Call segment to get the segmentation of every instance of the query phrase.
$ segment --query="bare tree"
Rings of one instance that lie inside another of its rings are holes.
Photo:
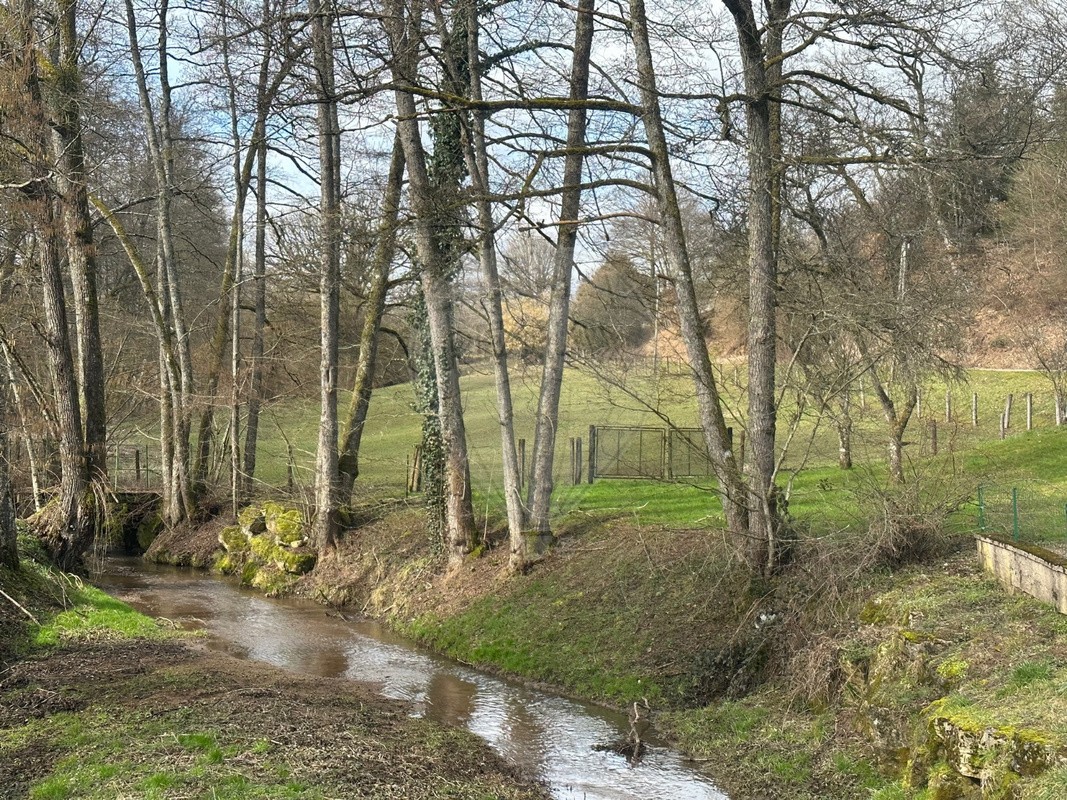
[[[340,302],[340,133],[335,85],[333,27],[336,12],[330,0],[311,0],[309,11],[312,16],[312,37],[317,105],[319,161],[321,263],[320,268],[320,375],[321,407],[315,476],[316,484],[316,507],[313,528],[313,543],[320,552],[333,548],[337,534],[339,502],[337,385]]]
[[[394,136],[392,155],[383,200],[377,238],[370,266],[370,286],[366,300],[352,398],[339,458],[340,484],[339,502],[349,504],[351,500],[353,485],[359,473],[359,453],[362,436],[369,409],[377,359],[380,330],[385,310],[399,226],[399,214],[404,171],[404,153],[400,140]]]
[[[568,97],[569,106],[559,225],[553,264],[552,288],[550,293],[545,355],[537,407],[528,496],[529,529],[536,534],[532,542],[534,555],[543,552],[552,539],[550,514],[559,401],[562,385],[575,248],[578,236],[587,117],[587,110],[583,102],[588,98],[590,63],[594,29],[594,0],[580,0],[576,12],[575,36]]]

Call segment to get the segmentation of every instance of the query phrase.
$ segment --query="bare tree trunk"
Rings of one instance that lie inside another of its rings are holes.
[[[588,96],[590,58],[594,28],[594,0],[579,0],[576,15],[575,39],[568,97],[574,104],[568,114],[567,149],[564,165],[559,227],[553,265],[553,276],[546,335],[546,348],[537,408],[528,492],[529,528],[537,534],[533,540],[533,551],[538,554],[546,549],[552,538],[550,513],[552,492],[554,488],[553,473],[559,402],[561,392],[567,341],[571,285],[580,208],[587,112],[582,103]]]
[[[60,248],[60,222],[56,213],[56,199],[49,181],[53,157],[40,69],[47,61],[37,42],[33,25],[33,8],[30,2],[23,2],[19,8],[25,75],[26,98],[30,107],[30,130],[26,138],[33,175],[34,190],[27,193],[33,210],[41,281],[43,323],[38,329],[45,343],[54,396],[54,416],[58,438],[60,483],[55,505],[44,510],[39,533],[54,562],[62,569],[70,569],[78,563],[91,542],[94,531],[84,515],[87,473],[75,364],[69,335]]]
[[[340,475],[339,504],[350,505],[354,483],[359,473],[359,449],[370,403],[377,356],[379,334],[386,303],[392,261],[395,254],[399,211],[404,171],[404,153],[399,138],[394,138],[390,168],[382,204],[381,220],[371,266],[371,285],[366,299],[352,399],[338,464]]]
[[[5,360],[8,381],[26,448],[30,474],[34,511],[38,513],[41,509],[41,491],[37,459],[27,422],[27,415],[24,407],[16,378],[13,362],[13,356],[5,340],[0,342],[0,349],[3,353]],[[53,421],[49,419],[49,426]]]
[[[43,333],[47,346],[49,364],[55,395],[56,416],[59,432],[60,482],[57,512],[45,520],[44,540],[55,563],[62,569],[69,569],[76,565],[91,543],[93,528],[83,516],[86,491],[86,469],[75,367],[69,339],[58,236],[52,198],[46,195],[37,202],[41,211],[40,250],[44,321]]]
[[[164,503],[169,509],[169,524],[175,524],[194,515],[195,501],[189,473],[192,370],[188,336],[185,325],[173,239],[171,205],[174,189],[173,160],[173,137],[171,131],[171,90],[168,71],[168,0],[161,0],[157,50],[159,55],[158,76],[160,87],[160,105],[158,124],[147,85],[137,32],[137,23],[132,0],[125,0],[127,31],[147,142],[157,185],[157,218],[159,269],[159,298],[165,326],[173,328],[173,344],[168,348],[162,344],[164,361],[176,359],[177,375],[168,374],[166,389],[171,395],[164,405],[169,405],[171,442],[160,451],[171,456],[161,470],[168,479],[164,481],[164,490],[171,498]]]
[[[252,170],[257,161],[259,143],[266,138],[266,123],[271,101],[275,97],[282,82],[291,71],[293,59],[286,59],[272,80],[269,70],[273,48],[269,26],[271,12],[269,0],[263,6],[263,43],[256,87],[256,115],[250,140],[243,159],[240,154],[242,147],[237,118],[237,90],[229,59],[229,32],[224,15],[222,44],[223,64],[228,83],[231,123],[231,140],[234,151],[234,183],[235,197],[228,244],[219,297],[219,313],[211,344],[206,386],[204,392],[206,403],[200,418],[197,443],[198,451],[195,480],[202,482],[207,474],[213,437],[214,404],[223,370],[226,348],[230,334],[231,309],[237,266],[241,259],[244,213],[252,178]],[[220,5],[225,16],[226,3]]]
[[[851,402],[847,390],[841,398],[839,413],[836,420],[836,425],[839,441],[839,468],[846,470],[851,469],[853,465],[851,441],[852,441],[853,421],[851,413]]]
[[[267,195],[266,166],[267,150],[265,138],[257,142],[257,182],[254,263],[253,270],[255,315],[249,364],[249,390],[247,406],[243,472],[243,493],[248,496],[252,492],[256,466],[259,421],[263,387],[263,364],[266,321],[266,240]]]
[[[56,80],[52,81],[52,137],[56,163],[60,166],[56,176],[67,246],[66,250],[71,276],[77,339],[77,369],[88,473],[91,479],[106,478],[106,418],[104,392],[104,370],[99,321],[96,256],[89,210],[81,120],[81,78],[78,60],[80,49],[76,29],[77,11],[76,0],[59,0],[57,21],[59,54]]]
[[[700,422],[718,483],[728,529],[744,546],[749,532],[747,494],[737,459],[733,452],[722,407],[722,402],[712,368],[696,294],[691,264],[671,167],[669,150],[664,132],[643,0],[631,0],[631,32],[634,40],[644,126],[652,157],[658,212],[664,229],[663,244],[676,289],[680,325],[693,375]]]
[[[889,470],[891,481],[898,484],[905,482],[903,463],[903,438],[912,415],[918,403],[918,388],[913,382],[906,387],[903,405],[899,409],[889,393],[889,390],[872,371],[872,385],[881,405],[888,428],[889,439],[888,446]]]
[[[333,40],[332,29],[334,12],[328,1],[311,0],[309,6],[313,19],[312,26],[318,112],[321,254],[320,277],[320,369],[321,407],[316,466],[316,511],[312,534],[315,546],[321,552],[334,547],[338,524],[339,501],[337,385],[338,360],[340,271],[340,135],[334,86]]]
[[[768,70],[780,71],[781,24],[790,7],[790,0],[769,0],[769,19],[765,31],[757,24],[751,0],[723,0],[735,21],[743,64],[748,154],[749,320],[747,342],[749,376],[747,430],[750,504],[750,566],[764,572],[771,572],[779,562],[778,530],[781,523],[775,492],[776,454],[775,444],[776,422],[775,376],[777,344],[776,330],[778,209],[775,152],[781,140],[772,120],[780,124],[780,113],[775,107],[777,88]]]
[[[437,239],[434,224],[439,215],[427,169],[413,94],[408,88],[415,85],[418,40],[417,27],[422,14],[421,7],[413,9],[406,25],[402,2],[391,0],[387,5],[386,23],[394,58],[392,67],[397,88],[395,94],[398,114],[397,129],[403,148],[409,176],[409,191],[415,218],[416,244],[420,267],[420,282],[426,305],[426,312],[436,374],[446,486],[446,549],[451,564],[458,564],[472,548],[475,530],[472,505],[465,429],[462,410],[458,367],[453,336],[451,291],[448,279],[447,260]]]
[[[11,452],[10,433],[13,427],[10,423],[11,417],[6,382],[0,382],[0,565],[15,570],[20,566],[17,549],[17,533],[15,519],[15,506],[10,482],[9,463],[9,456]]]

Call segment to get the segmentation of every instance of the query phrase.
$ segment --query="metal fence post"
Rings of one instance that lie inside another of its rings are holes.
[[[984,487],[979,484],[977,492],[978,514],[978,525],[980,531],[986,531],[985,505],[984,500]]]
[[[1018,542],[1019,538],[1018,502],[1018,489],[1013,486],[1012,493],[1012,503],[1013,525],[1013,539]]]

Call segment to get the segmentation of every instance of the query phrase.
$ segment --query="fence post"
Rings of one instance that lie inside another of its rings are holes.
[[[938,440],[937,423],[935,419],[931,419],[929,425],[929,430],[931,455],[935,457],[938,453]]]
[[[518,475],[520,492],[524,488],[526,481],[526,442],[525,438],[519,438],[518,443],[519,477]]]
[[[120,468],[120,445],[116,444],[115,447],[115,470],[114,481],[116,486],[121,485]]]
[[[945,398],[945,420],[946,424],[950,424],[952,421],[952,399],[950,390],[946,389]]]
[[[866,399],[865,386],[865,382],[861,377],[859,384],[859,395],[861,411],[866,411]]]
[[[922,416],[922,408],[923,394],[920,388],[919,390],[916,391],[916,400],[915,413],[916,419],[921,420]]]
[[[1006,436],[1006,415],[1003,411],[1000,417],[1000,424],[999,437],[1002,441]]]
[[[985,505],[984,500],[984,489],[982,485],[979,485],[977,491],[978,515],[978,525],[980,531],[986,531]]]
[[[1059,391],[1054,392],[1055,414],[1055,424],[1057,427],[1063,424],[1063,412],[1062,397]]]
[[[1019,541],[1018,498],[1018,491],[1017,487],[1013,487],[1012,492],[1012,503],[1013,525],[1013,537],[1014,541]]]
[[[295,490],[295,460],[292,445],[287,443],[287,490],[291,495]]]
[[[665,459],[666,463],[664,472],[668,480],[673,480],[673,439],[672,430],[668,428],[665,434]]]
[[[1028,392],[1026,395],[1026,427],[1028,432],[1033,430],[1033,398],[1032,393]]]
[[[1011,421],[1011,414],[1013,402],[1013,393],[1008,393],[1006,400],[1004,414],[1004,426],[1005,430],[1010,429]]]
[[[583,442],[581,437],[575,438],[575,470],[573,476],[573,484],[578,485],[582,483],[583,471]]]
[[[570,475],[572,484],[576,468],[575,463],[576,449],[574,437],[569,437],[570,465]]]
[[[588,448],[588,471],[587,480],[590,485],[594,482],[596,471],[596,449],[597,433],[595,425],[589,425]]]
[[[141,466],[140,449],[138,446],[134,451],[134,462],[135,480],[135,484],[139,485],[141,482]]]
[[[972,407],[971,411],[972,419],[972,427],[978,427],[979,421],[978,413],[979,411],[979,404],[978,393],[974,392],[972,395]]]

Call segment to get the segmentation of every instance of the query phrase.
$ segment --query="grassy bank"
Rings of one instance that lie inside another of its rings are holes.
[[[542,798],[545,792],[513,773],[473,735],[409,716],[404,706],[378,698],[372,689],[344,681],[308,678],[212,653],[80,581],[26,559],[18,572],[0,570],[0,586],[22,609],[0,596],[0,630],[5,651],[0,655],[0,797],[111,799],[117,797],[305,798],[352,797],[395,798]]]
[[[655,726],[712,769],[713,777],[736,798],[860,798],[934,800],[957,798],[1059,798],[1067,784],[1067,769],[1055,760],[1067,755],[1067,619],[1030,598],[1008,596],[979,570],[969,538],[948,536],[937,559],[894,570],[877,569],[830,577],[855,560],[855,551],[808,550],[808,557],[773,585],[748,580],[715,533],[636,524],[626,517],[586,519],[565,530],[553,555],[525,577],[502,578],[503,553],[496,550],[448,576],[438,573],[417,526],[417,510],[394,512],[349,535],[341,558],[306,579],[309,593],[333,592],[370,614],[384,617],[428,646],[467,663],[545,683],[617,706],[647,697],[654,709]],[[956,770],[959,752],[933,732],[939,723],[979,737],[1038,742],[1055,756],[1047,773],[1019,775],[1003,751],[979,749],[972,759],[989,773],[984,779],[962,778]]]
[[[378,427],[370,432],[359,525],[344,533],[339,550],[293,584],[296,591],[383,618],[430,647],[467,663],[505,672],[618,706],[648,698],[658,723],[697,757],[722,766],[715,776],[737,798],[1056,798],[1065,779],[1059,760],[1067,734],[1055,720],[1064,717],[1062,619],[1033,600],[1007,597],[978,571],[970,536],[981,520],[991,530],[1012,532],[1005,504],[1015,487],[1020,534],[1031,541],[1067,541],[1066,430],[1051,425],[1051,410],[1043,407],[1032,432],[1019,432],[1021,396],[1042,386],[1035,373],[973,373],[971,384],[952,387],[954,406],[968,417],[941,432],[936,456],[921,424],[915,427],[908,448],[909,484],[889,487],[881,458],[881,430],[871,397],[857,430],[857,451],[868,454],[851,472],[836,469],[825,452],[798,474],[783,473],[796,540],[790,565],[773,582],[752,578],[721,529],[720,510],[710,486],[702,482],[610,481],[559,487],[555,499],[556,547],[527,576],[505,577],[501,514],[486,461],[475,455],[476,496],[487,550],[448,574],[425,532],[420,498],[403,499],[377,480],[375,447],[387,438],[390,463],[396,466],[404,437],[418,438],[403,401],[408,386],[377,395]],[[646,413],[588,383],[566,408],[574,432],[609,411],[615,423],[649,421]],[[1002,441],[986,416],[977,431],[969,424],[969,394],[974,388],[987,397],[1016,394],[1014,432]],[[974,768],[957,763],[966,737],[1019,743],[1049,770],[1014,770],[1004,748],[978,752]],[[495,449],[489,381],[468,377],[468,415],[482,445]],[[943,414],[944,387],[929,387],[926,409],[927,417]],[[834,438],[811,423],[812,454]],[[683,424],[684,402],[671,420]]]

